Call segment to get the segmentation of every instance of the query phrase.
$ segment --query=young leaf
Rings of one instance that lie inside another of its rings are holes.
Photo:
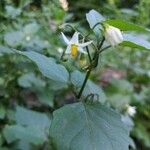
[[[51,125],[50,130],[50,135],[52,142],[56,148],[58,150],[100,150],[98,149],[105,150],[128,150],[128,148],[130,141],[129,135],[129,131],[122,121],[121,120],[121,116],[111,109],[104,106],[99,103],[95,103],[89,104],[79,102],[81,103],[70,104],[72,105],[67,105],[54,112],[54,118]]]
[[[91,29],[95,26],[94,30],[95,33],[99,35],[100,33],[99,28],[100,30],[100,25],[94,26],[98,23],[104,21],[105,19],[101,14],[94,10],[90,10],[89,13],[86,14],[86,18],[89,24]]]

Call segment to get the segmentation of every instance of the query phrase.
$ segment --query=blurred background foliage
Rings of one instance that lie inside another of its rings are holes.
[[[50,140],[49,139],[49,127],[51,120],[51,113],[56,109],[62,106],[66,103],[74,103],[74,98],[72,88],[62,84],[47,79],[42,76],[32,62],[23,57],[11,54],[8,47],[14,48],[23,51],[36,51],[45,55],[54,57],[59,63],[61,54],[65,46],[60,35],[60,30],[59,26],[67,22],[71,23],[82,32],[88,32],[88,25],[85,18],[85,15],[89,10],[94,9],[98,11],[106,17],[113,18],[119,18],[150,28],[150,0],[67,0],[1,0],[0,3],[0,150],[7,150],[12,149],[16,150],[41,149],[43,150],[52,149]],[[150,56],[149,52],[136,49],[118,47],[116,48],[111,48],[102,54],[99,64],[99,66],[91,76],[91,78],[95,83],[100,85],[103,89],[108,101],[111,106],[121,112],[123,120],[132,128],[131,135],[134,141],[137,150],[146,150],[150,149]],[[70,71],[75,69],[82,70],[86,61],[84,55],[80,61],[81,62],[74,62],[69,59],[63,63]],[[128,109],[131,105],[136,107],[136,113],[134,117],[130,116]],[[72,34],[72,30],[68,28],[64,30],[68,35]],[[150,37],[142,34],[141,37],[150,40]]]

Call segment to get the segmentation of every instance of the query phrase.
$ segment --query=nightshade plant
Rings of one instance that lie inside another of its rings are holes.
[[[136,38],[136,35],[143,33],[149,34],[149,30],[146,29],[137,25],[120,20],[114,19],[107,19],[105,18],[95,10],[91,10],[90,12],[86,14],[86,18],[90,26],[89,34],[86,35],[70,24],[68,23],[63,25],[64,29],[68,27],[72,27],[74,34],[70,41],[62,32],[62,36],[67,46],[67,47],[62,54],[60,61],[58,61],[63,63],[59,65],[54,58],[48,57],[33,51],[26,51],[24,52],[15,50],[12,52],[18,53],[27,57],[33,61],[38,67],[41,73],[52,81],[56,81],[58,85],[71,87],[73,86],[75,97],[76,103],[63,106],[63,107],[53,112],[53,118],[50,127],[50,139],[53,149],[60,150],[125,150],[129,149],[129,145],[134,146],[134,145],[129,135],[131,129],[122,121],[121,116],[117,111],[110,108],[106,101],[106,97],[102,89],[98,86],[93,83],[89,78],[92,71],[98,66],[100,57],[102,57],[102,53],[111,47],[115,47],[119,46],[126,47],[124,46],[145,50],[150,50],[150,43],[144,40]],[[68,54],[71,59],[78,62],[82,54],[88,59],[88,63],[84,70],[85,74],[80,72],[79,70],[75,70],[70,73],[63,64],[64,56]]]

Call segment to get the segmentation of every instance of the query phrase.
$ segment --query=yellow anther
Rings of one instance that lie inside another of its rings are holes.
[[[74,57],[76,57],[78,53],[78,45],[72,44],[71,47],[71,55]]]

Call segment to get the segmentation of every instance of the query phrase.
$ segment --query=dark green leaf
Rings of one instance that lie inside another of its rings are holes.
[[[55,81],[61,82],[63,83],[67,83],[69,78],[69,74],[65,67],[61,65],[56,63],[53,58],[47,57],[43,55],[33,51],[27,52],[21,52],[15,51],[18,53],[28,57],[30,59],[34,62],[35,62],[42,74],[46,77]]]
[[[6,112],[6,111],[3,105],[0,105],[0,119],[4,119]]]
[[[121,117],[116,112],[111,109],[104,106],[99,103],[86,104],[81,102],[79,103],[73,104],[65,106],[62,108],[54,112],[54,118],[51,125],[50,132],[51,139],[57,150],[128,150],[128,148],[130,141],[129,135],[129,131],[126,126],[125,126],[121,120]]]

